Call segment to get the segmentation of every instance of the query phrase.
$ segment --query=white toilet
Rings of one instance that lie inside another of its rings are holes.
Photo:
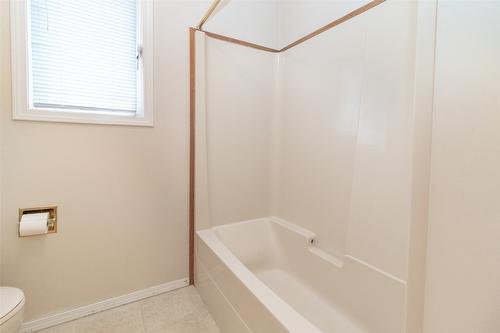
[[[24,293],[19,289],[11,287],[0,287],[0,333],[14,333],[18,332],[22,323],[22,319],[23,315],[25,300]]]

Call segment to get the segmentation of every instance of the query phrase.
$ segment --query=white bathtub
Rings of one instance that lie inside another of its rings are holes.
[[[406,283],[350,256],[335,258],[325,254],[314,246],[314,234],[287,222],[273,217],[229,224],[196,232],[196,270],[195,283],[208,307],[223,332],[298,332],[303,333],[326,332],[351,333],[404,333],[405,295]]]

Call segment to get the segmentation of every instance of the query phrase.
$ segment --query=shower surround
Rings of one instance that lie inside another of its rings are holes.
[[[415,70],[434,53],[431,46],[435,35],[418,22],[427,22],[435,12],[432,4],[420,5],[415,2],[386,2],[298,46],[281,53],[267,52],[207,37],[203,32],[193,30],[195,75],[193,89],[195,161],[194,176],[195,222],[195,283],[222,331],[229,332],[319,332],[411,333],[420,331],[423,288],[419,281],[424,259],[419,243],[425,245],[424,214],[426,207],[418,204],[426,200],[428,180],[427,163],[430,147],[422,144],[431,125],[428,93],[433,90],[428,76],[415,75]],[[278,10],[292,17],[305,8],[285,4]]]

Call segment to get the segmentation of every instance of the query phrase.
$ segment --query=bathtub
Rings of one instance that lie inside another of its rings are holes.
[[[196,237],[195,284],[222,332],[291,332],[304,333],[327,332],[350,333],[403,333],[405,324],[405,303],[406,283],[362,261],[348,255],[339,258],[328,255],[314,245],[315,235],[309,231],[274,216],[234,223],[198,231]]]

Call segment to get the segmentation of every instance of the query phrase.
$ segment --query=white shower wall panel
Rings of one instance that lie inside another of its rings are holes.
[[[317,235],[317,246],[331,254],[348,254],[406,281],[411,190],[413,109],[413,80],[415,45],[415,23],[417,7],[415,2],[387,2],[359,16],[280,55],[278,115],[274,124],[277,138],[273,155],[274,161],[273,214],[306,228]]]
[[[416,199],[412,194],[413,171],[427,168],[415,158],[415,144],[419,140],[414,102],[419,90],[414,81],[418,3],[388,1],[294,48],[279,54],[265,52],[208,38],[198,33],[197,78],[196,225],[198,231],[267,216],[275,216],[315,235],[309,255],[329,265],[337,265],[348,281],[356,281],[364,288],[347,288],[345,295],[332,297],[343,308],[358,314],[371,332],[401,332],[406,324],[407,312],[421,306],[405,307],[416,302],[408,297],[408,290],[414,288],[407,283],[410,223],[425,223],[412,220],[411,214]],[[271,235],[259,229],[260,233],[244,235],[243,239],[256,246],[246,248],[265,251],[258,243]],[[264,280],[274,283],[282,277],[281,272],[263,275]],[[386,289],[377,286],[380,276],[395,283]],[[198,276],[204,276],[200,253],[198,247],[197,258]],[[393,295],[389,307],[379,306],[378,299],[388,300],[388,295]],[[360,299],[359,291],[368,296],[363,304],[355,304],[350,301]],[[223,302],[226,291],[218,289],[218,300]],[[308,270],[297,260],[297,271]],[[352,262],[359,270],[348,272]],[[425,90],[433,84],[425,81]],[[315,302],[316,298],[307,296],[308,301]],[[395,320],[381,320],[386,315]],[[290,306],[294,300],[285,300]],[[419,184],[427,181],[423,176]],[[391,328],[383,327],[391,322]]]
[[[275,166],[274,170],[275,184],[273,191],[273,214],[300,225],[318,234],[317,246],[332,254],[345,254],[345,243],[349,216],[351,185],[354,167],[359,114],[363,87],[366,24],[342,24],[337,28],[280,55],[277,116],[274,124],[276,144],[273,155]]]
[[[273,54],[247,48],[211,39],[206,39],[206,139],[208,180],[208,192],[210,207],[210,219],[214,225],[227,223],[269,215],[270,157],[271,128],[274,94],[274,76],[275,58]]]

